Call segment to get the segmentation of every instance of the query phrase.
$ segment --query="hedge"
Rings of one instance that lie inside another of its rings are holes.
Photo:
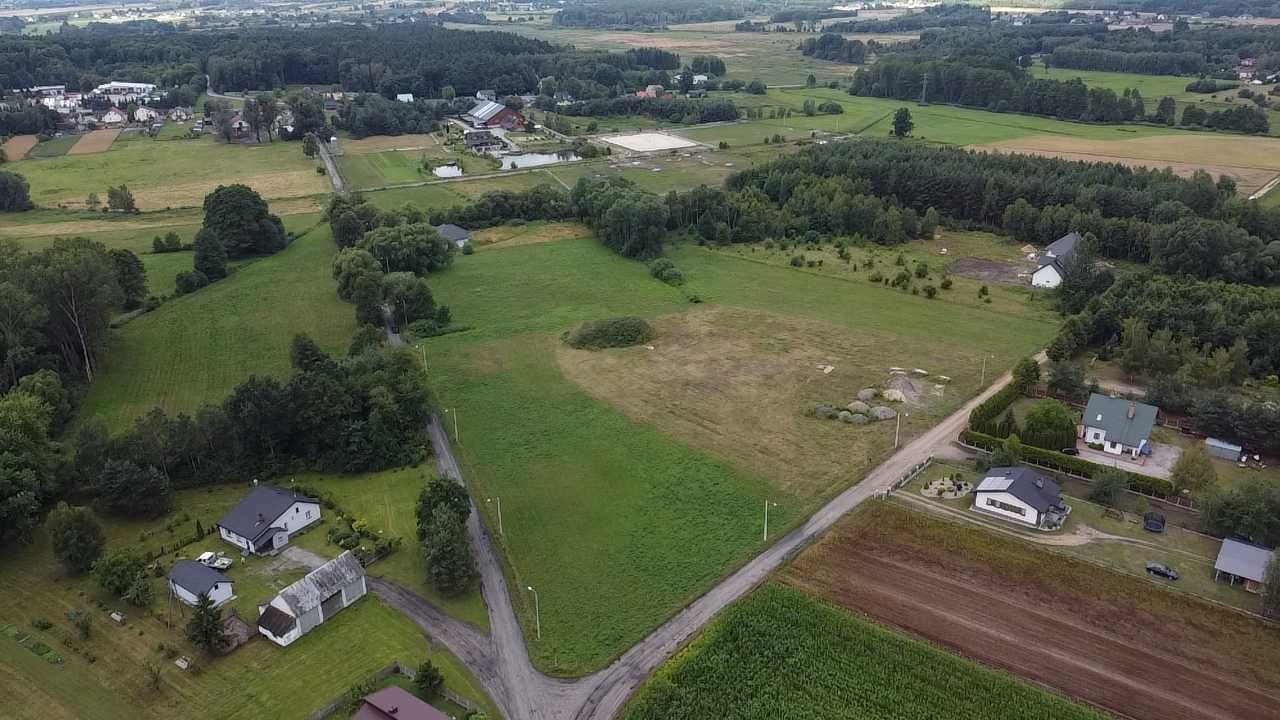
[[[1003,437],[1007,437],[1010,432],[1017,432],[1014,424],[998,420],[1022,394],[1014,384],[1010,383],[984,402],[974,408],[969,419],[969,427],[974,428],[983,433]]]
[[[1092,479],[1102,470],[1115,469],[1124,473],[1128,478],[1130,490],[1163,499],[1173,498],[1176,494],[1172,485],[1168,480],[1135,473],[1117,468],[1108,468],[1078,457],[1068,455],[1023,444],[1021,450],[1022,460],[1054,470]],[[990,450],[1004,446],[1000,438],[966,429],[960,436],[960,440],[966,444]]]

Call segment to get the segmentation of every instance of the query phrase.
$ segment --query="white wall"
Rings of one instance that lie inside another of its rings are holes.
[[[220,606],[234,597],[233,586],[232,582],[219,582],[207,594],[215,607]],[[198,596],[169,580],[171,590],[182,602],[194,607],[198,602]]]
[[[1039,523],[1039,512],[1008,492],[983,492],[975,494],[974,505],[975,509],[994,514],[1009,520],[1034,527]],[[998,507],[989,504],[994,501],[1009,507]],[[1019,508],[1024,512],[1021,514],[1009,508]]]
[[[320,507],[318,503],[300,501],[295,503],[271,523],[271,526],[280,527],[291,535],[308,526],[320,521]]]
[[[1032,284],[1035,287],[1048,288],[1056,288],[1061,284],[1062,279],[1057,270],[1051,265],[1047,265],[1038,269],[1032,276]]]
[[[219,525],[219,533],[221,538],[227,542],[243,549],[250,549],[248,541]]]

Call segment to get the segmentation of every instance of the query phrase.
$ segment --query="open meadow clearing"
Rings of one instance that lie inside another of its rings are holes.
[[[295,334],[306,333],[329,352],[345,352],[356,326],[352,307],[338,299],[329,266],[335,250],[328,227],[313,216],[291,216],[285,226],[301,234],[294,244],[276,255],[256,260],[203,290],[167,303],[114,332],[102,369],[85,398],[80,417],[84,422],[100,422],[117,432],[157,405],[171,412],[191,412],[204,402],[217,402],[251,374],[283,376],[289,367],[288,347]]]
[[[591,238],[491,249],[465,257],[430,281],[435,295],[469,331],[425,341],[428,370],[443,406],[457,412],[460,454],[477,498],[501,497],[505,534],[497,539],[506,552],[513,587],[534,586],[540,594],[543,640],[529,645],[539,666],[556,674],[579,674],[601,665],[760,546],[760,504],[769,497],[773,532],[781,532],[830,495],[854,482],[891,449],[894,427],[888,422],[857,428],[811,417],[812,404],[824,399],[843,405],[861,388],[885,382],[890,366],[930,367],[953,378],[945,397],[925,400],[902,421],[904,437],[926,429],[976,388],[985,347],[991,373],[1040,347],[1054,331],[1052,323],[919,298],[867,284],[822,277],[687,246],[669,253],[689,281],[675,289],[649,278],[645,266],[617,258]],[[627,314],[650,317],[660,330],[652,352],[642,347],[596,353],[565,350],[557,336],[583,321]],[[767,450],[790,443],[819,448],[803,458],[794,448],[785,456],[802,467],[789,469],[784,458],[760,463]],[[526,629],[532,627],[532,597],[513,594]],[[495,506],[484,504],[490,527],[497,527]],[[691,306],[691,293],[706,302]],[[836,366],[825,375],[817,364]],[[765,399],[745,397],[759,389]]]
[[[132,191],[141,210],[199,206],[206,194],[221,184],[242,183],[252,187],[268,199],[305,196],[329,191],[329,178],[315,172],[316,162],[303,156],[300,143],[266,143],[259,145],[230,145],[216,142],[212,136],[196,140],[160,141],[139,137],[108,143],[110,150],[78,155],[78,149],[93,136],[89,135],[81,138],[67,154],[56,158],[22,160],[8,164],[6,169],[25,175],[30,185],[32,201],[41,206],[61,205],[80,208],[91,191],[105,200],[107,187],[126,183]]]
[[[72,155],[91,154],[105,152],[110,149],[121,131],[117,129],[105,129],[88,132],[77,139],[67,152]]]
[[[1280,685],[1278,630],[1253,618],[1179,593],[1164,591],[1154,584],[1036,548],[1023,541],[937,519],[881,502],[841,521],[829,534],[798,557],[783,574],[786,581],[843,606],[1077,698],[1133,718],[1226,718],[1250,720],[1275,717],[1275,694]]]
[[[182,636],[184,616],[168,609],[161,580],[154,580],[156,598],[148,608],[138,609],[109,596],[87,577],[67,577],[52,559],[49,539],[41,530],[32,544],[13,547],[0,573],[6,592],[0,602],[0,625],[10,626],[53,649],[64,662],[56,665],[20,646],[8,633],[0,632],[0,691],[7,699],[5,717],[23,720],[52,717],[73,720],[128,720],[171,717],[178,712],[191,718],[261,720],[304,716],[394,660],[412,666],[429,658],[443,671],[447,688],[487,708],[487,696],[461,664],[445,651],[432,647],[413,622],[369,595],[286,649],[259,637],[226,657],[213,660],[191,647]],[[108,550],[152,548],[190,534],[195,519],[202,520],[206,529],[248,491],[248,484],[179,491],[170,515],[148,522],[103,519]],[[359,496],[385,502],[389,490],[404,496],[419,489],[418,476],[371,476],[334,481],[314,479],[317,485],[332,491],[376,529],[400,534],[402,526],[353,501]],[[305,571],[256,557],[246,563],[238,560],[228,574],[236,583],[237,598],[232,605],[246,620],[256,617],[256,605]],[[214,534],[160,560],[165,565],[207,549],[231,550]],[[86,611],[92,620],[90,638],[81,640],[65,615],[72,610]],[[161,650],[162,644],[196,660],[195,669],[180,671]],[[149,688],[142,665],[151,660],[161,667],[160,690]],[[411,542],[371,575],[417,555]],[[346,483],[369,482],[368,493],[340,491]],[[121,610],[128,619],[122,626],[107,618],[107,610]],[[324,542],[321,529],[315,529],[297,539]],[[167,628],[163,619],[172,611],[175,626]],[[48,620],[52,627],[42,630],[32,623]]]
[[[0,148],[0,151],[3,151],[6,161],[12,163],[23,159],[31,149],[35,147],[39,141],[37,135],[15,135],[6,140]]]
[[[855,718],[862,720],[910,720],[935,717],[956,720],[999,720],[1015,717],[1063,720],[1099,720],[1104,716],[1000,672],[993,671],[912,638],[875,625],[843,609],[814,598],[793,587],[773,581],[728,608],[697,639],[661,667],[632,700],[622,716],[626,720],[690,720],[714,717],[730,720],[767,720],[780,717]]]

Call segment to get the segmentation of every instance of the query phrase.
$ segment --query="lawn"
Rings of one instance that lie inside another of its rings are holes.
[[[127,184],[133,192],[138,205],[143,210],[197,206],[206,194],[220,184],[240,182],[255,188],[267,199],[308,195],[328,190],[328,179],[315,172],[316,162],[303,156],[299,143],[278,142],[254,146],[223,144],[210,137],[193,141],[158,141],[143,137],[121,137],[109,151],[94,154],[28,159],[7,164],[6,169],[24,175],[30,184],[32,201],[41,206],[64,204],[80,206],[90,192],[95,192],[105,202],[107,186]]]
[[[307,333],[329,352],[344,353],[356,327],[352,307],[338,299],[329,268],[334,249],[327,225],[320,224],[315,216],[291,216],[285,225],[302,234],[288,249],[239,269],[228,278],[198,292],[167,303],[112,334],[102,367],[85,398],[79,420],[102,423],[115,432],[124,429],[134,418],[158,406],[170,412],[191,412],[205,402],[219,402],[237,385],[253,374],[286,376],[289,364],[288,349],[294,334]]]
[[[59,157],[66,154],[76,142],[80,139],[80,135],[66,135],[66,136],[42,142],[34,146],[26,155],[24,159],[45,159]]]
[[[769,583],[725,610],[694,642],[666,663],[630,702],[622,717],[626,720],[674,720],[717,717],[727,720],[769,720],[782,717],[829,718],[858,718],[862,720],[910,720],[940,716],[957,720],[991,720],[1014,717],[1101,719],[1103,715],[1000,672],[996,672],[910,637],[873,624],[849,612],[784,584]]]
[[[557,674],[578,674],[600,666],[759,547],[760,507],[766,496],[779,504],[771,517],[778,532],[852,481],[889,451],[893,428],[883,424],[855,442],[845,472],[826,472],[811,479],[751,466],[760,432],[775,422],[783,438],[799,438],[791,453],[804,446],[805,427],[818,437],[836,438],[842,426],[812,427],[810,395],[771,410],[776,418],[761,424],[758,405],[738,414],[747,426],[718,420],[714,385],[682,398],[679,389],[697,386],[681,354],[662,355],[670,365],[644,368],[645,379],[673,368],[667,394],[645,395],[627,372],[613,372],[607,361],[643,363],[643,348],[598,354],[603,366],[573,369],[582,358],[566,357],[557,336],[584,320],[627,314],[646,315],[683,334],[685,310],[695,330],[702,324],[747,343],[746,366],[757,359],[783,369],[785,387],[824,388],[843,404],[864,384],[885,379],[889,365],[946,367],[954,381],[945,401],[902,422],[907,436],[920,431],[977,387],[982,346],[996,348],[992,373],[1042,344],[1053,332],[1052,322],[914,298],[873,286],[756,263],[693,247],[677,248],[671,255],[690,282],[678,289],[649,280],[645,266],[616,258],[591,238],[489,249],[463,258],[431,281],[434,293],[470,331],[425,341],[428,371],[443,406],[457,411],[461,457],[477,499],[502,498],[510,587],[534,586],[540,594],[543,641],[529,643],[538,666]],[[816,346],[823,352],[837,351],[840,370],[827,377],[793,361]],[[532,630],[532,595],[513,594],[525,628]],[[702,358],[710,376],[725,358],[711,346]],[[813,458],[827,470],[843,456],[816,451]],[[769,373],[738,368],[757,387]],[[489,526],[497,528],[495,506],[484,506]],[[693,307],[686,298],[695,292],[708,302]]]
[[[150,609],[139,610],[104,595],[90,579],[66,577],[51,559],[48,539],[40,530],[32,544],[10,547],[0,571],[0,583],[8,590],[0,600],[0,618],[43,641],[64,658],[64,665],[50,665],[0,633],[0,691],[14,720],[54,717],[99,720],[172,717],[176,713],[195,718],[273,719],[307,714],[394,660],[413,666],[428,658],[441,668],[450,689],[488,708],[487,697],[463,666],[447,652],[433,647],[411,621],[370,595],[286,649],[259,638],[223,659],[209,659],[187,644],[181,634],[182,615],[174,610],[175,627],[165,627],[166,605],[161,579],[154,581],[157,597]],[[149,522],[103,519],[109,549],[150,548],[190,533],[197,518],[207,527],[243,496],[247,486],[217,486],[178,492],[171,515]],[[298,568],[271,572],[271,559],[253,559],[229,569],[239,597],[232,605],[251,625],[256,620],[256,604],[304,572]],[[72,609],[87,610],[93,627],[89,641],[79,640],[64,614]],[[196,669],[183,672],[167,661],[157,648],[163,643],[196,660]],[[155,692],[145,685],[142,664],[150,659],[161,666],[161,688]],[[186,557],[205,549],[231,549],[212,536],[183,550]],[[105,613],[114,608],[128,616],[124,626],[111,622]],[[49,630],[34,629],[31,623],[40,618],[54,623]]]

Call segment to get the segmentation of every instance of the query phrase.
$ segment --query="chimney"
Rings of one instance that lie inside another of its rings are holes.
[[[265,517],[262,513],[258,513],[257,518],[257,523],[262,525],[265,521]]]
[[[1134,419],[1136,412],[1136,404],[1130,403],[1128,407],[1127,416],[1130,420]]]

